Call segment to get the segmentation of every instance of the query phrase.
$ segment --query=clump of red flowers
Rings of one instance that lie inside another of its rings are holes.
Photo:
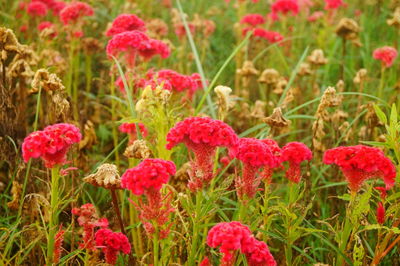
[[[131,246],[127,237],[123,233],[119,232],[114,232],[109,229],[101,229],[96,232],[95,237],[96,247],[101,248],[105,255],[106,263],[114,265],[116,264],[117,256],[119,252],[123,252],[125,254],[129,254],[131,250]]]
[[[129,144],[132,144],[137,138],[137,128],[139,128],[141,136],[143,137],[147,137],[148,133],[147,129],[143,123],[122,123],[119,127],[119,131],[125,133],[129,135]]]
[[[30,2],[27,6],[27,13],[31,16],[36,16],[41,17],[46,16],[48,10],[47,5],[44,4],[44,3],[37,1],[33,1],[35,2]]]
[[[64,239],[65,230],[62,229],[62,225],[60,225],[60,227],[58,231],[55,236],[54,248],[53,259],[53,263],[57,264],[59,261],[62,251],[62,246]]]
[[[235,260],[234,253],[238,251],[247,256],[248,264],[252,266],[259,265],[275,266],[276,263],[267,246],[264,242],[256,240],[249,228],[239,222],[234,221],[232,222],[223,222],[216,225],[208,231],[207,240],[207,245],[213,248],[219,247],[220,252],[223,254],[221,265],[234,265]]]
[[[92,7],[86,3],[78,1],[75,2],[72,2],[62,9],[59,15],[61,20],[64,25],[69,25],[77,23],[77,21],[81,18],[85,16],[91,16],[95,13]]]
[[[213,179],[213,162],[215,153],[217,147],[226,147],[231,149],[237,146],[238,138],[233,129],[222,121],[212,119],[208,117],[189,117],[182,121],[177,123],[169,132],[167,136],[167,149],[170,149],[180,143],[184,143],[188,149],[192,151],[195,155],[195,160],[191,163],[192,167],[190,174],[190,179],[188,185],[191,190],[194,191],[201,189]]]
[[[297,15],[299,12],[300,8],[298,3],[297,0],[277,0],[272,4],[271,9],[271,10],[273,14],[277,14],[282,13],[280,14],[286,15],[290,13],[293,15]]]
[[[109,225],[107,218],[99,218],[96,212],[96,210],[93,204],[88,203],[83,205],[79,208],[73,208],[71,211],[72,214],[78,216],[77,220],[79,225],[83,228],[82,237],[82,241],[79,245],[81,249],[95,250],[95,242],[94,238],[95,230],[99,228],[107,228]]]
[[[325,0],[325,9],[328,10],[332,10],[337,9],[342,6],[343,6],[347,5],[342,1],[344,0]]]
[[[323,158],[323,162],[326,164],[335,164],[339,166],[344,175],[347,180],[349,188],[351,189],[352,193],[358,192],[363,182],[368,179],[375,178],[381,178],[385,182],[387,190],[393,186],[395,182],[396,171],[395,167],[389,158],[388,159],[380,149],[357,144],[356,146],[344,146],[331,149],[326,151]]]
[[[107,30],[106,35],[107,36],[113,36],[115,35],[123,32],[136,30],[141,31],[145,31],[146,29],[144,21],[135,15],[133,14],[121,14],[116,17],[112,23],[111,27]]]
[[[168,220],[169,215],[173,210],[170,203],[171,199],[170,194],[164,197],[162,195],[160,191],[163,185],[167,183],[170,177],[176,173],[176,168],[174,163],[170,161],[159,159],[145,159],[140,164],[133,168],[127,170],[121,177],[121,183],[122,187],[130,190],[134,194],[139,196],[144,194],[148,201],[145,203],[139,198],[139,205],[135,206],[140,212],[140,218],[144,226],[147,233],[151,235],[156,231],[152,223],[152,222],[156,222],[160,231],[160,238],[165,238],[169,232],[169,226],[165,227]]]
[[[394,61],[398,55],[398,53],[396,49],[392,47],[388,46],[383,46],[385,47],[378,48],[374,50],[373,55],[374,59],[379,60],[383,63],[381,64],[387,68],[393,65]]]
[[[257,191],[259,185],[263,176],[257,176],[258,170],[263,167],[267,167],[269,169],[277,167],[279,163],[275,157],[272,153],[267,144],[257,139],[251,138],[241,138],[239,140],[236,153],[233,155],[243,163],[243,172],[242,176],[236,179],[236,186],[238,197],[242,199],[245,195],[248,198],[253,198]]]
[[[266,22],[264,16],[263,16],[259,14],[246,14],[240,21],[240,23],[245,24],[247,24],[253,27],[264,24]]]
[[[379,202],[377,208],[377,214],[376,212],[377,222],[381,225],[383,225],[385,221],[385,209],[382,202]]]
[[[32,158],[42,158],[47,168],[52,168],[56,165],[64,165],[66,162],[66,155],[71,146],[75,143],[78,143],[82,137],[79,128],[71,124],[63,123],[51,125],[40,131],[33,132],[26,137],[22,145],[22,149],[24,161],[27,162]]]
[[[282,41],[284,38],[280,33],[272,31],[268,31],[264,29],[260,28],[251,29],[249,28],[245,28],[243,31],[243,35],[246,35],[248,31],[253,30],[253,32],[252,37],[265,40],[271,43],[274,43]]]
[[[262,175],[262,179],[268,184],[270,184],[272,180],[272,175],[274,170],[280,167],[281,167],[281,153],[282,151],[278,144],[275,140],[271,139],[264,139],[260,141],[262,142],[268,146],[274,157],[277,165],[276,167],[268,167],[266,164],[263,168],[261,175]]]
[[[312,158],[312,152],[307,146],[302,143],[298,142],[292,142],[287,144],[282,148],[281,153],[281,158],[282,162],[285,161],[289,162],[289,167],[286,172],[286,176],[290,181],[295,183],[299,183],[301,178],[301,170],[300,166],[301,162],[306,161],[310,161]]]

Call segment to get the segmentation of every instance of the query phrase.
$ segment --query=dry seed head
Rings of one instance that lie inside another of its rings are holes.
[[[107,163],[99,166],[96,172],[97,173],[92,174],[82,179],[86,182],[91,184],[95,186],[102,187],[108,189],[120,189],[121,187],[121,182],[118,170],[116,165],[112,164],[107,164]]]
[[[311,67],[309,63],[301,63],[299,69],[298,73],[300,77],[301,76],[308,76],[312,74],[313,74],[313,69],[312,71]]]
[[[51,73],[51,74],[45,69],[38,69],[35,74],[32,82],[31,85],[34,91],[38,91],[41,86],[45,91],[49,91],[64,90],[65,88],[62,83],[61,79],[58,78],[56,74]]]
[[[98,39],[90,37],[89,37],[82,39],[82,46],[86,54],[94,54],[101,51],[103,48],[103,46]]]
[[[367,70],[365,69],[360,69],[356,74],[353,80],[354,83],[356,84],[360,84],[365,82],[367,78]]]
[[[149,36],[153,38],[157,38],[158,39],[168,34],[168,25],[162,20],[158,18],[157,18],[149,20],[146,24],[146,27],[149,33]]]
[[[272,128],[283,128],[288,127],[291,123],[290,121],[285,118],[284,117],[282,111],[280,107],[276,107],[278,108],[274,108],[273,112],[270,116],[263,119],[263,121],[267,124]]]
[[[94,124],[89,120],[85,122],[84,129],[84,135],[83,139],[79,142],[79,150],[81,150],[85,148],[89,148],[95,144],[97,140],[96,131],[95,133]]]
[[[237,69],[236,71],[239,75],[243,77],[247,77],[254,76],[259,74],[259,72],[254,66],[253,62],[251,61],[246,60],[243,64],[243,65],[241,69]]]
[[[358,24],[355,20],[347,18],[342,18],[339,22],[337,26],[335,31],[337,35],[346,40],[350,40],[351,41],[355,44],[359,46],[361,46],[358,35],[360,31],[360,28]]]
[[[353,130],[352,130],[349,122],[347,121],[346,121],[342,123],[338,129],[338,132],[339,130],[341,136],[343,136],[342,140],[345,142],[348,142],[349,140],[353,135]]]
[[[325,58],[323,50],[319,49],[316,49],[312,51],[311,55],[307,57],[307,61],[311,64],[315,65],[316,66],[320,66],[324,65],[328,63],[328,59],[326,58]]]
[[[390,26],[394,26],[395,27],[400,28],[400,6],[396,8],[393,14],[393,18],[387,20],[387,24]]]
[[[20,50],[21,46],[16,37],[14,33],[11,29],[3,28],[5,27],[0,27],[0,44],[1,58],[4,62],[7,59],[8,55],[8,53],[13,52],[18,53]]]
[[[265,108],[266,110],[267,103],[260,100],[257,100],[252,110],[250,115],[255,118],[262,119],[260,118],[265,118]]]
[[[133,158],[142,160],[145,159],[154,157],[152,152],[148,146],[146,141],[144,140],[135,140],[132,144],[127,147],[124,153],[124,156],[128,158]]]
[[[58,121],[63,121],[63,122],[67,121],[69,116],[70,116],[70,105],[67,99],[66,98],[66,93],[60,90],[58,90],[52,93],[51,99],[53,103],[54,107],[54,111]]]
[[[229,109],[231,101],[230,98],[230,94],[232,91],[232,89],[226,86],[224,86],[220,85],[216,87],[215,86],[214,91],[217,95],[218,99],[218,105],[220,113],[226,113]]]
[[[281,77],[277,83],[273,91],[273,93],[278,94],[276,95],[281,95],[283,92],[288,83],[288,81],[283,77]]]
[[[258,82],[268,84],[266,85],[271,85],[275,86],[279,81],[280,79],[280,75],[278,71],[274,69],[265,69],[260,76],[258,80]]]
[[[15,210],[19,208],[20,203],[19,201],[21,196],[22,190],[22,186],[21,184],[14,180],[12,183],[11,193],[12,195],[12,201],[8,202],[7,205],[9,209]]]

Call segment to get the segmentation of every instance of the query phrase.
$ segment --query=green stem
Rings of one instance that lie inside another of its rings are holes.
[[[59,195],[59,177],[60,166],[56,165],[51,170],[51,202],[50,211],[49,226],[49,230],[47,248],[47,256],[46,265],[52,265],[53,260],[55,236],[57,231],[58,225],[58,211],[57,211]]]
[[[188,265],[191,266],[195,265],[196,254],[197,250],[197,244],[199,236],[199,218],[201,209],[202,195],[202,190],[198,190],[196,194],[195,216],[193,219],[193,237],[191,245],[191,248],[188,261]]]
[[[380,83],[378,91],[378,97],[380,98],[384,97],[383,96],[384,80],[385,68],[383,64],[382,65],[381,70],[381,74]]]
[[[155,232],[153,236],[153,254],[154,258],[153,263],[154,261],[154,266],[158,266],[159,264],[159,232],[158,227],[155,223],[154,228],[155,226]]]
[[[352,231],[352,226],[351,219],[352,211],[355,200],[357,194],[352,192],[351,195],[350,201],[348,206],[346,212],[345,224],[344,224],[339,245],[339,249],[345,256],[346,247],[350,236]],[[342,266],[344,263],[344,259],[342,255],[338,253],[338,257],[336,262],[336,266]]]

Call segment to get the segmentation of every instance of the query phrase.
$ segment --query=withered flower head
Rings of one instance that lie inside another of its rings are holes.
[[[96,173],[89,175],[83,179],[86,182],[91,184],[95,186],[102,187],[108,189],[120,189],[121,187],[121,181],[119,173],[116,165],[107,163],[99,166],[96,172]]]
[[[270,116],[263,119],[263,121],[267,124],[272,128],[283,128],[287,127],[291,124],[290,120],[288,120],[283,116],[282,111],[280,107],[276,107],[278,108],[274,108],[273,112]]]
[[[390,26],[392,26],[400,28],[400,6],[396,8],[393,14],[393,18],[387,20],[387,24]]]
[[[79,150],[86,148],[90,148],[97,140],[96,132],[95,131],[94,124],[89,120],[88,119],[84,126],[84,135],[83,139],[79,142]]]
[[[351,41],[356,45],[361,46],[358,35],[360,31],[360,28],[356,21],[352,19],[348,18],[342,18],[339,22],[337,26],[335,31],[337,35],[346,40],[350,40]]]
[[[100,52],[103,48],[103,46],[98,39],[90,37],[86,37],[88,38],[84,38],[82,41],[83,48],[86,54],[94,54]]]
[[[56,74],[50,73],[49,73],[47,69],[40,69],[38,70],[37,70],[34,76],[33,80],[31,84],[32,88],[34,91],[38,91],[41,86],[45,91],[49,91],[64,90],[65,88],[62,83],[61,79],[58,78]]]
[[[267,84],[268,85],[276,85],[278,82],[280,78],[280,75],[278,71],[274,69],[265,69],[260,76],[258,80],[258,82]]]
[[[255,118],[264,118],[265,116],[265,111],[267,104],[267,103],[263,101],[257,100],[255,103],[255,104],[250,115]]]
[[[359,84],[365,82],[367,78],[367,70],[365,69],[360,69],[356,74],[353,80],[353,81],[355,84]]]
[[[124,153],[124,156],[128,158],[133,158],[143,160],[143,159],[152,158],[153,156],[151,149],[148,146],[146,141],[144,140],[135,140],[132,144],[127,147]]]
[[[309,63],[301,63],[299,68],[298,75],[301,76],[308,76],[312,74],[313,72],[311,68]]]
[[[326,58],[325,58],[323,50],[319,49],[316,49],[312,51],[311,55],[307,57],[307,61],[312,64],[316,66],[320,66],[324,65],[328,63],[328,59]]]
[[[11,29],[3,28],[5,27],[0,27],[0,46],[1,58],[3,61],[7,59],[7,53],[12,52],[19,52],[21,46],[18,41],[14,33]]]
[[[146,24],[146,27],[149,33],[149,35],[150,37],[160,39],[158,38],[163,37],[167,35],[168,33],[168,25],[162,20],[158,18],[157,18],[149,20]]]
[[[278,95],[282,94],[284,90],[288,83],[288,82],[284,77],[280,77],[280,78],[275,86],[274,91],[273,89],[273,93],[278,94]]]
[[[232,89],[226,86],[218,85],[220,86],[218,86],[214,88],[214,92],[217,94],[218,100],[218,105],[220,112],[226,113],[230,107],[231,103],[230,94],[232,91]]]
[[[254,76],[259,74],[259,72],[254,66],[253,62],[248,60],[244,62],[242,68],[236,70],[237,74],[238,74],[243,77],[245,77]]]

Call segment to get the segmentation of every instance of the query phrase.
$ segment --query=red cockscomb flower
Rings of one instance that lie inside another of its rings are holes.
[[[207,245],[213,248],[219,247],[220,251],[223,255],[222,261],[223,265],[233,265],[234,261],[233,262],[234,257],[233,256],[235,251],[240,251],[245,247],[251,236],[251,232],[248,227],[244,225],[239,222],[234,221],[232,222],[223,222],[216,225],[209,230],[207,237]]]
[[[317,11],[313,13],[306,19],[310,22],[314,22],[320,19],[324,16],[324,12],[322,11]]]
[[[258,25],[264,24],[266,22],[264,17],[262,15],[258,14],[246,14],[240,21],[240,23],[244,24],[248,24],[254,27],[256,27]]]
[[[261,265],[266,266],[276,266],[277,264],[268,247],[266,243],[262,241],[258,241],[255,237],[252,236],[246,245],[245,256],[246,254],[247,261],[249,266],[257,266]]]
[[[32,158],[37,158],[41,157],[47,168],[52,168],[56,165],[62,165],[66,163],[66,155],[69,149],[74,143],[78,143],[82,137],[79,129],[73,125],[64,123],[51,125],[40,131],[33,132],[26,137],[22,145],[22,149],[24,161],[27,162]]]
[[[300,165],[302,161],[308,161],[312,159],[312,152],[307,146],[302,143],[298,142],[292,142],[285,145],[282,149],[281,154],[281,158],[282,162],[287,160],[289,163],[289,167],[286,173],[286,177],[291,181],[295,183],[300,183],[301,173]]]
[[[253,37],[255,37],[263,39],[271,43],[274,43],[282,41],[284,38],[280,33],[272,31],[268,31],[264,29],[260,28],[255,28],[253,32]],[[249,28],[245,28],[243,31],[243,35],[246,35],[249,30],[252,30]]]
[[[281,153],[282,151],[277,142],[271,139],[264,139],[260,141],[262,142],[268,146],[274,157],[277,164],[275,167],[271,167],[265,166],[264,167],[261,174],[263,180],[268,184],[270,184],[272,180],[272,176],[273,172],[276,168],[281,167]]]
[[[257,139],[251,138],[241,138],[238,143],[237,150],[233,155],[243,163],[243,171],[242,177],[238,177],[236,181],[236,187],[239,198],[243,199],[244,195],[249,198],[253,198],[257,191],[259,185],[263,176],[257,177],[258,170],[263,167],[273,168],[278,166],[278,162],[275,157],[272,153],[268,146],[268,145]]]
[[[127,237],[123,233],[119,232],[114,232],[109,229],[101,229],[96,232],[95,237],[96,245],[104,251],[106,263],[114,265],[116,264],[117,256],[119,252],[123,252],[125,254],[129,254],[131,250],[131,246]]]
[[[48,10],[47,6],[44,3],[40,2],[30,2],[27,7],[27,13],[31,16],[36,16],[41,17],[46,15]]]
[[[41,31],[42,31],[47,28],[50,28],[54,27],[54,24],[48,21],[45,21],[41,22],[38,26],[38,30]]]
[[[149,41],[145,43],[145,47],[144,45],[139,51],[139,54],[146,60],[150,60],[153,56],[157,55],[161,55],[159,56],[164,59],[169,57],[171,53],[171,51],[168,45],[164,42],[159,40],[153,39],[149,39]]]
[[[175,34],[179,37],[177,38],[181,39],[185,37],[186,37],[186,30],[183,23],[177,23],[175,25],[174,23],[174,28]],[[191,35],[194,35],[196,30],[196,28],[194,24],[193,23],[189,23],[187,24],[190,31]]]
[[[145,31],[146,29],[144,21],[140,19],[140,18],[133,14],[120,14],[120,15],[116,17],[112,23],[111,27],[107,30],[106,35],[107,36],[113,36],[115,35],[123,32],[136,30],[141,31]]]
[[[136,123],[124,123],[119,126],[119,131],[125,133],[127,133],[129,136],[129,144],[133,143],[137,138],[137,128],[138,126],[142,137],[147,137],[148,133],[147,129],[143,123],[137,123],[137,125],[136,127]]]
[[[170,176],[175,174],[176,170],[175,164],[170,161],[159,159],[144,159],[140,164],[133,168],[129,169],[122,175],[121,180],[122,187],[131,190],[133,194],[138,195],[142,195],[147,190],[160,190],[163,184],[166,184],[168,181]]]
[[[374,188],[380,192],[380,196],[382,200],[385,200],[387,196],[387,191],[389,190],[385,187],[376,187]]]
[[[62,9],[59,15],[61,20],[64,25],[68,25],[76,23],[81,17],[87,16],[91,16],[95,13],[92,7],[86,3],[77,1],[78,2],[73,2],[68,5]]]
[[[388,46],[383,46],[385,47],[378,48],[374,50],[373,55],[374,59],[379,60],[383,63],[381,64],[388,68],[389,67],[393,65],[394,61],[398,55],[398,53],[396,49],[392,47]]]
[[[381,150],[363,145],[358,145],[354,146],[343,146],[328,150],[324,153],[323,162],[326,164],[335,164],[339,166],[348,182],[349,187],[353,193],[358,192],[363,182],[368,179],[373,178],[381,178],[385,182],[387,190],[393,186],[395,182],[396,171],[394,166],[390,159],[387,158]]]
[[[60,225],[59,229],[55,236],[54,248],[53,255],[53,263],[56,264],[58,263],[62,252],[62,246],[64,239],[65,230],[62,229],[62,225]]]
[[[377,222],[381,225],[383,225],[385,221],[385,209],[382,203],[383,202],[379,202],[377,208],[377,214],[376,212]]]
[[[328,10],[338,9],[339,7],[347,5],[342,1],[344,0],[325,0],[325,9]]]
[[[176,124],[169,132],[167,136],[167,149],[170,149],[180,143],[184,143],[187,147],[189,149],[193,151],[195,155],[195,160],[192,164],[192,169],[189,182],[189,188],[193,191],[200,189],[206,184],[210,182],[213,177],[213,161],[215,153],[217,147],[222,147],[234,148],[237,144],[238,138],[233,129],[222,121],[212,119],[208,117],[190,117]]]
[[[286,14],[290,13],[293,15],[297,15],[299,12],[299,5],[296,0],[278,0],[274,2],[271,7],[272,13],[279,14],[277,13],[281,13],[284,15],[288,15]]]

